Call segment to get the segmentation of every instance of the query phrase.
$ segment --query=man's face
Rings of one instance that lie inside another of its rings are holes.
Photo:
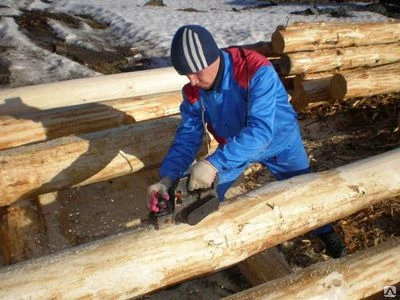
[[[218,56],[217,60],[206,68],[198,72],[189,74],[187,76],[190,81],[191,86],[196,86],[203,89],[207,89],[211,88],[216,78],[218,72],[220,60]]]

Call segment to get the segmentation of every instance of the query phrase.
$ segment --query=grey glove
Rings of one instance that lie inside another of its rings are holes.
[[[211,186],[215,179],[218,171],[208,160],[202,160],[194,164],[189,168],[190,178],[188,186],[188,190],[191,191],[198,189],[207,188]]]

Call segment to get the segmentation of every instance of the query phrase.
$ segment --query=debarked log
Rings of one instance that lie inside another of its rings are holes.
[[[390,241],[380,245],[367,249],[337,260],[330,260],[313,265],[293,274],[260,285],[225,298],[226,300],[243,299],[313,299],[363,299],[375,294],[383,290],[385,286],[393,286],[400,282],[400,241]]]
[[[257,286],[263,283],[279,278],[281,278],[293,272],[291,268],[285,259],[284,255],[279,251],[277,247],[272,247],[261,252],[237,264],[237,266],[241,273],[248,282],[254,286]]]
[[[311,51],[320,49],[348,47],[394,43],[400,41],[400,22],[378,22],[356,23],[329,23],[314,23],[303,25],[302,24],[290,26],[284,29],[280,27],[273,33],[271,38],[273,51],[278,54],[294,52]]]
[[[266,249],[323,225],[358,211],[382,200],[400,194],[400,148],[389,152],[325,172],[303,175],[287,180],[268,184],[254,191],[236,198],[221,205],[220,209],[195,226],[190,226],[185,224],[164,226],[158,230],[146,228],[140,231],[125,233],[61,252],[57,254],[35,259],[0,269],[0,299],[39,299],[58,298],[71,299],[84,298],[88,299],[103,298],[124,299],[141,295],[190,278],[222,269],[232,265]]]
[[[50,192],[66,188],[85,185],[132,173],[144,168],[155,167],[160,164],[171,143],[180,120],[179,115],[166,118],[138,123],[73,137],[60,138],[54,140],[0,151],[0,187],[1,193],[0,206],[8,205],[20,199],[31,196]],[[204,142],[201,154],[207,152]]]
[[[387,94],[400,92],[400,63],[386,65],[362,70],[346,71],[342,72],[333,76],[331,82],[331,95],[334,100],[341,100],[359,97],[364,97],[382,94]]]
[[[309,103],[324,101],[326,101],[330,103],[334,102],[333,96],[331,94],[331,81],[333,76],[328,76],[330,77],[325,77],[295,82],[294,89],[292,101],[296,109],[303,109],[307,107]]]
[[[180,90],[182,86],[188,82],[187,78],[178,74],[172,67],[109,75],[103,75],[86,78],[63,81],[16,88],[4,89],[0,90],[0,115],[4,115],[48,109],[111,100]]]
[[[279,67],[283,75],[295,75],[305,73],[313,73],[334,70],[340,70],[351,69],[361,67],[372,67],[396,62],[400,61],[400,44],[396,43],[392,44],[386,44],[370,46],[366,46],[343,48],[318,50],[311,52],[299,52],[287,54],[283,54],[280,63]]]
[[[297,75],[294,80],[293,103],[297,109],[303,109],[310,103],[324,101],[331,103],[342,100],[357,97],[364,97],[381,94],[387,94],[400,92],[400,62],[371,68],[361,68],[349,70],[345,70],[340,73],[332,74],[326,73],[314,73],[301,75]]]
[[[10,148],[30,143],[48,140],[70,135],[74,135],[97,131],[129,124],[179,113],[179,105],[182,99],[181,91],[175,91],[166,93],[114,100],[88,104],[58,108],[48,110],[33,112],[0,116],[0,149]]]

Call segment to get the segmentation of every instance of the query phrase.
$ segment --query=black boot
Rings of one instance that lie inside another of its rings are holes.
[[[333,258],[338,258],[343,257],[347,254],[345,245],[342,239],[335,231],[331,231],[331,232],[320,234],[319,237],[323,242],[325,245],[327,252],[327,254]]]

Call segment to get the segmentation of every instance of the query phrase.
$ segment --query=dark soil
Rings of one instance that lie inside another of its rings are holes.
[[[8,60],[0,54],[0,86],[2,85],[6,85],[10,83],[10,78],[11,72],[10,74],[9,68],[10,64]],[[1,53],[1,49],[0,51]]]
[[[105,24],[86,15],[78,15],[74,16],[60,13],[54,13],[36,10],[30,11],[26,10],[19,16],[14,17],[22,32],[26,34],[35,44],[49,51],[54,52],[86,66],[93,70],[103,74],[112,74],[147,69],[150,61],[142,57],[137,49],[128,47],[112,45],[104,41],[108,49],[113,49],[112,51],[108,50],[97,51],[93,49],[89,49],[79,45],[68,44],[66,41],[58,37],[47,21],[51,19],[59,21],[71,28],[79,28],[84,23],[88,24],[93,29],[99,31],[106,30],[110,24]]]

